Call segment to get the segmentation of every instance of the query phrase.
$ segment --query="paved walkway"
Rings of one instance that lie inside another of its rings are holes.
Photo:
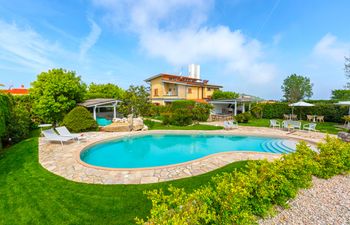
[[[240,127],[239,129],[228,131],[221,130],[217,131],[155,131],[133,132],[89,132],[84,134],[88,140],[80,143],[74,142],[64,145],[48,143],[42,138],[39,139],[39,161],[43,167],[52,172],[69,180],[86,183],[109,184],[133,184],[152,183],[173,180],[197,175],[205,173],[221,167],[230,163],[237,161],[251,159],[249,160],[263,159],[274,160],[282,155],[267,153],[241,152],[228,152],[215,154],[196,160],[174,165],[159,167],[135,169],[111,169],[91,166],[82,162],[79,157],[82,150],[92,144],[106,140],[129,136],[147,134],[158,133],[199,134],[197,133],[216,134],[251,135],[256,136],[270,136],[291,139],[301,139],[313,142],[318,142],[322,140],[325,135],[321,133],[311,133],[299,131],[288,135],[287,132],[276,129],[251,127]]]

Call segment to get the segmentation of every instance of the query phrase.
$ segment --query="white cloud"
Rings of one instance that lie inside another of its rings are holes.
[[[0,55],[2,67],[6,63],[4,62],[18,64],[35,70],[39,70],[53,65],[53,63],[48,56],[53,52],[59,51],[59,47],[54,43],[49,42],[41,37],[40,35],[30,28],[22,28],[18,26],[14,23],[7,23],[0,20],[0,48],[1,50]]]
[[[88,51],[95,45],[98,40],[101,33],[101,28],[92,20],[90,20],[91,26],[91,30],[87,37],[84,38],[80,45],[80,59],[83,59]]]
[[[327,60],[331,60],[337,63],[342,62],[343,64],[344,60],[344,56],[348,56],[350,52],[350,43],[342,42],[338,40],[336,36],[329,33],[328,33],[319,40],[315,46],[313,50],[313,55],[320,58],[323,58]]]
[[[274,65],[263,61],[264,53],[263,46],[259,41],[246,37],[240,30],[232,30],[226,26],[220,26],[209,27],[205,25],[210,11],[213,7],[214,1],[198,0],[170,0],[166,1],[148,0],[144,0],[132,2],[128,1],[98,0],[92,1],[96,6],[101,7],[106,11],[105,16],[105,21],[114,25],[114,27],[121,28],[125,27],[138,35],[141,49],[147,54],[153,57],[164,59],[171,64],[175,66],[183,66],[184,64],[195,63],[219,62],[224,64],[225,70],[228,74],[234,73],[241,76],[248,77],[247,81],[258,83],[265,83],[270,81],[276,75],[276,69]]]

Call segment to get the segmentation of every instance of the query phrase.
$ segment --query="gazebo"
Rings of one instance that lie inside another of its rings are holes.
[[[96,121],[97,118],[97,110],[101,108],[113,108],[113,119],[115,119],[117,115],[117,107],[118,103],[122,102],[122,101],[114,99],[102,98],[99,98],[95,99],[89,99],[82,103],[80,103],[77,105],[83,106],[87,108],[92,108],[93,112],[93,116]]]
[[[237,116],[238,112],[239,108],[242,113],[246,112],[245,111],[246,106],[247,104],[250,111],[251,107],[251,103],[259,101],[249,96],[240,96],[239,98],[233,99],[224,99],[212,100],[208,102],[208,103],[212,104],[214,108],[212,114],[221,116],[229,115]]]

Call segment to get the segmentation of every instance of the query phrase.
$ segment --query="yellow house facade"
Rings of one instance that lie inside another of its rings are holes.
[[[223,87],[219,85],[208,84],[208,80],[202,80],[197,77],[189,77],[162,73],[151,77],[145,80],[146,82],[150,84],[150,96],[152,103],[159,105],[165,105],[170,103],[176,100],[193,100],[199,102],[206,102],[211,99],[211,97],[214,91]]]

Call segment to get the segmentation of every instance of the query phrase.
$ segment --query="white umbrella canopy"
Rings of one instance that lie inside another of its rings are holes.
[[[302,101],[301,101],[294,103],[288,105],[291,107],[292,107],[292,115],[294,112],[294,107],[310,107],[315,105],[313,104]]]
[[[350,101],[341,101],[337,103],[334,104],[344,106],[349,106],[349,113],[348,113],[350,116]]]
[[[310,107],[315,105],[313,104],[302,101],[300,101],[295,103],[289,104],[289,106],[294,107]]]

